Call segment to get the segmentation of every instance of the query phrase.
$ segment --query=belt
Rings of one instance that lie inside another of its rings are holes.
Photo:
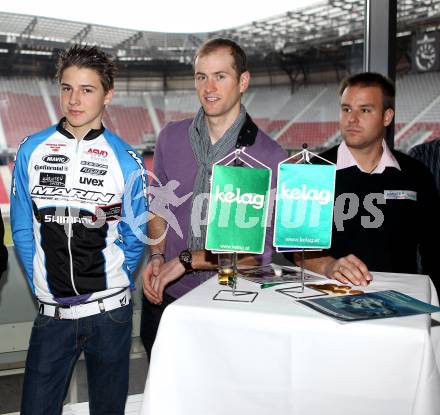
[[[65,306],[46,303],[39,301],[39,313],[48,316],[53,317],[56,319],[64,319],[73,320],[107,312],[130,304],[131,294],[130,288],[124,288],[123,290],[105,297],[80,304],[71,306]]]

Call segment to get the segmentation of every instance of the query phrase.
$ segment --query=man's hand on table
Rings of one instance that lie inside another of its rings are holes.
[[[364,262],[352,254],[342,257],[338,259],[332,258],[325,264],[323,274],[330,278],[346,284],[346,283],[350,283],[354,285],[359,285],[366,286],[371,282],[373,278]]]

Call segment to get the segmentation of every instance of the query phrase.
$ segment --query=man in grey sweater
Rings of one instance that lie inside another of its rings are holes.
[[[141,328],[141,337],[149,356],[162,313],[167,305],[213,275],[217,267],[217,256],[205,250],[206,214],[207,199],[212,165],[239,147],[272,169],[272,189],[276,184],[277,163],[287,158],[287,153],[275,142],[255,125],[241,103],[242,94],[247,90],[250,78],[245,52],[235,42],[224,39],[212,39],[204,43],[196,53],[194,61],[195,87],[201,106],[194,118],[168,124],[159,135],[154,156],[154,170],[155,180],[151,189],[156,196],[151,203],[150,210],[162,204],[165,208],[149,222],[148,234],[151,244],[149,261],[142,275],[144,293]],[[270,263],[272,253],[272,228],[270,225],[266,234],[265,252],[261,255],[239,255],[239,264],[260,265]],[[171,222],[164,217],[175,219]]]

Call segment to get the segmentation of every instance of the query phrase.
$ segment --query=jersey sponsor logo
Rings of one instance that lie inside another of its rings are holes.
[[[45,215],[44,216],[44,222],[47,223],[69,224],[74,224],[78,223],[83,224],[93,224],[93,221],[94,222],[92,217],[86,217],[64,216],[60,216],[47,214]]]
[[[71,189],[50,187],[47,186],[35,185],[31,192],[32,195],[37,197],[54,199],[61,198],[65,200],[78,200],[88,202],[96,202],[109,203],[113,198],[116,194],[108,193],[104,193],[76,188]]]
[[[80,172],[93,175],[102,176],[106,174],[107,172],[107,170],[102,170],[94,168],[84,167],[83,166],[80,170]]]
[[[127,298],[125,294],[124,297],[120,298],[119,300],[121,307],[125,306],[127,303]]]
[[[40,173],[40,175],[39,184],[44,186],[63,187],[65,186],[66,179],[66,175],[64,174],[55,173],[43,172],[44,173]]]
[[[19,152],[20,148],[30,137],[31,136],[28,136],[24,138],[20,143],[17,148],[17,150],[14,158],[14,162],[15,162],[17,153]]]
[[[145,172],[142,159],[138,156],[136,152],[128,149],[128,153],[135,161],[138,164],[141,171],[141,175],[143,192],[145,200],[145,204],[148,205],[147,183]]]
[[[41,165],[35,165],[34,168],[37,171],[45,170],[48,171],[68,171],[68,167],[66,166],[59,166]]]
[[[103,150],[95,148],[89,148],[87,152],[87,154],[89,154],[100,157],[104,159],[107,158],[108,154],[109,153],[105,150]]]
[[[65,164],[69,162],[70,161],[69,157],[66,156],[61,154],[49,154],[51,155],[46,155],[42,157],[42,159],[45,163],[56,164]]]
[[[24,138],[18,146],[17,149],[16,153],[14,157],[14,166],[12,182],[11,191],[14,197],[16,196],[16,191],[15,172],[15,164],[17,157],[17,155],[19,151],[21,146],[31,137],[29,136],[28,136]]]
[[[95,211],[96,213],[93,217],[94,222],[102,217],[106,218],[105,219],[105,221],[112,221],[119,220],[121,215],[122,209],[122,205],[123,204],[119,203],[118,204],[103,206],[98,206]]]
[[[58,144],[50,143],[46,143],[46,145],[50,147],[50,149],[54,152],[58,152],[62,147],[66,147],[66,144],[62,144],[56,143]]]
[[[108,165],[106,164],[99,163],[88,161],[81,161],[80,164],[86,166],[100,168],[104,169],[108,169]]]
[[[81,176],[79,180],[80,183],[83,184],[97,186],[101,187],[105,186],[103,184],[104,179],[98,179],[87,177],[83,177]]]

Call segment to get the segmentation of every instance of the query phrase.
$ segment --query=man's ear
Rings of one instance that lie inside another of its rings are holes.
[[[383,118],[384,126],[386,127],[390,125],[393,119],[394,115],[394,110],[390,108],[389,108],[385,110]]]
[[[250,77],[250,73],[247,71],[246,71],[242,73],[239,80],[240,88],[240,93],[242,93],[243,94],[247,89],[249,85]]]
[[[104,100],[104,104],[107,105],[110,103],[113,97],[114,90],[112,89],[110,89],[105,95]]]

